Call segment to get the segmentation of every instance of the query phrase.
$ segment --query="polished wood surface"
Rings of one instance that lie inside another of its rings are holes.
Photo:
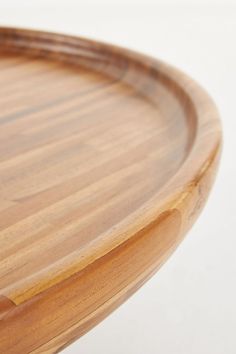
[[[0,353],[55,353],[83,334],[106,316],[136,290],[154,273],[175,249],[195,220],[204,205],[215,176],[221,145],[221,131],[215,106],[205,92],[188,77],[164,63],[117,47],[73,37],[30,31],[1,28],[0,33],[0,201]]]

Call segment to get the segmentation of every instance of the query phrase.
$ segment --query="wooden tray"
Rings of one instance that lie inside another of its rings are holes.
[[[106,316],[143,284],[171,254],[195,220],[204,204],[215,175],[221,142],[221,133],[216,108],[205,92],[188,77],[162,62],[116,47],[83,39],[54,34],[2,28],[0,32],[0,79],[1,83],[0,112],[0,347],[0,353],[54,353],[82,335]]]

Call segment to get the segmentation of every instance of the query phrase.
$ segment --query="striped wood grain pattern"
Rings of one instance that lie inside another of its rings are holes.
[[[0,353],[54,353],[87,331],[121,303],[158,269],[176,247],[199,213],[206,199],[214,178],[221,144],[220,128],[215,107],[205,92],[186,76],[165,64],[138,54],[112,46],[77,38],[38,32],[1,28],[0,33],[0,222]]]

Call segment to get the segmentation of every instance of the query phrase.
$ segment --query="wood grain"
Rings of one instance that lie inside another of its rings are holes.
[[[204,90],[184,74],[162,62],[124,49],[75,37],[16,29],[0,28],[0,35],[0,201],[0,353],[55,353],[83,334],[105,317],[135,291],[155,272],[174,250],[200,213],[213,183],[221,149],[221,131],[216,108]]]

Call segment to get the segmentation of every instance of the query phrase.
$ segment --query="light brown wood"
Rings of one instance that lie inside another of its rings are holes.
[[[215,106],[203,89],[182,73],[162,62],[113,46],[68,36],[21,30],[1,28],[0,33],[0,201],[0,353],[54,353],[82,335],[106,316],[136,290],[154,273],[176,248],[201,211],[213,182],[221,146],[221,131]]]

